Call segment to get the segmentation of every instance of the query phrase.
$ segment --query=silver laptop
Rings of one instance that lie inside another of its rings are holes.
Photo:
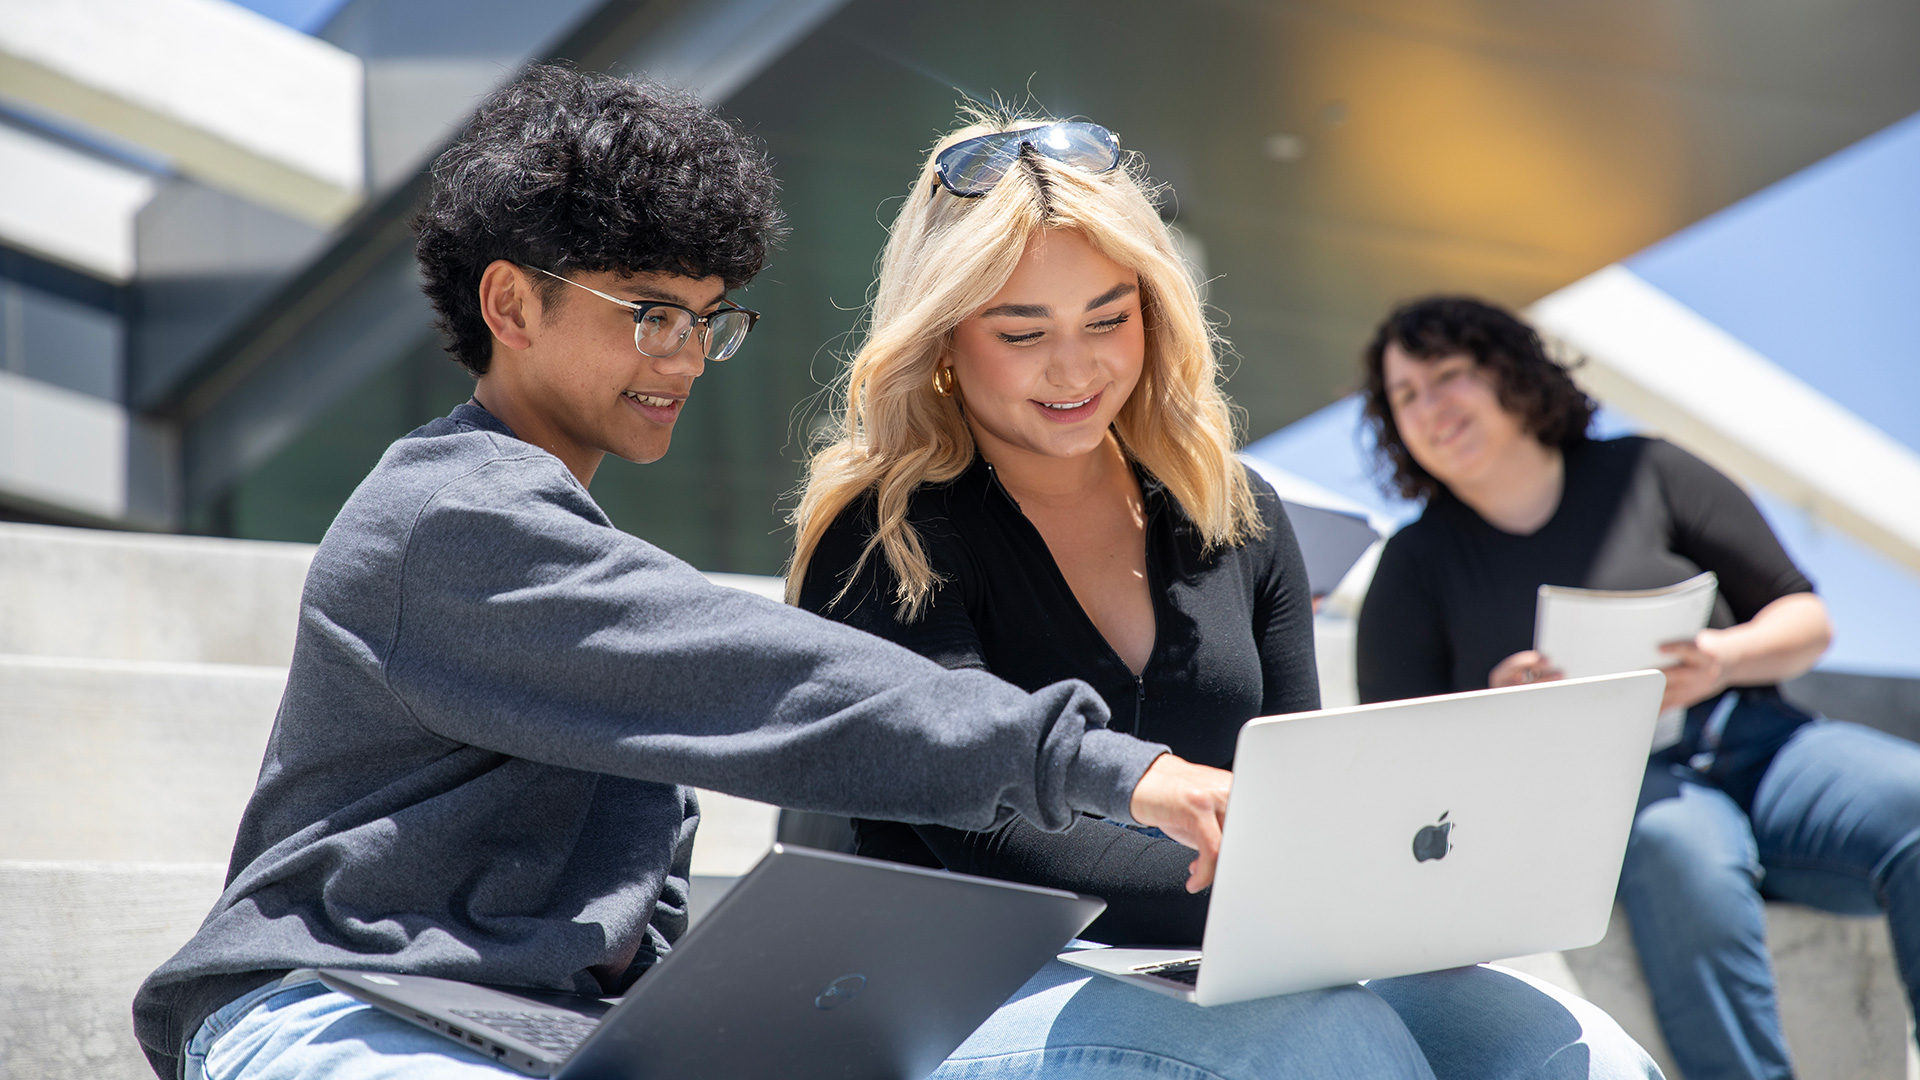
[[[774,1076],[804,1080],[924,1077],[1104,908],[1104,901],[1075,894],[777,844],[683,939],[618,1002],[374,971],[326,969],[318,973],[326,985],[396,1015],[524,1074],[567,1080]]]
[[[1605,934],[1665,679],[1656,670],[1638,672],[1257,719],[1244,725],[1237,744],[1234,787],[1201,949],[1092,948],[1060,955],[1065,962],[1206,1006],[1593,944]]]

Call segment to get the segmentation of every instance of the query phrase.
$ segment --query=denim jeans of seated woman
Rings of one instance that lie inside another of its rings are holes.
[[[1796,729],[1765,766],[1756,785],[1718,782],[1686,764],[1686,753],[1659,754],[1650,762],[1619,886],[1659,1021],[1679,1067],[1689,1080],[1787,1077],[1793,1073],[1782,1034],[1765,938],[1764,899],[1781,899],[1840,914],[1887,915],[1896,959],[1912,1005],[1920,1002],[1920,745],[1857,725],[1818,719]],[[1752,790],[1751,813],[1727,793]]]
[[[1589,1004],[1517,975],[1482,966],[1207,1008],[1181,1002],[1051,961],[967,1040],[935,1074],[933,1080],[984,1080],[1152,1077],[1158,1080],[1273,1080],[1277,1078],[1426,1078],[1469,1080],[1659,1077],[1653,1062],[1604,1013]],[[263,986],[211,1015],[186,1049],[186,1080],[501,1080],[514,1074],[465,1048],[311,981]]]

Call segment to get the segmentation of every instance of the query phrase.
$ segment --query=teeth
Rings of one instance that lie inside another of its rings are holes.
[[[675,403],[673,399],[650,396],[628,391],[623,394],[641,404],[654,407],[668,407]]]
[[[1085,406],[1094,399],[1091,397],[1076,402],[1068,403],[1040,403],[1046,408],[1058,410],[1070,410]]]

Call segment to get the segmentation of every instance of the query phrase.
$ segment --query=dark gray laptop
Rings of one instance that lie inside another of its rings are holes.
[[[961,1042],[1105,907],[1104,901],[1075,894],[777,844],[684,938],[617,1003],[415,976],[335,969],[318,972],[326,985],[431,1030],[527,1075],[575,1080],[707,1077],[863,1080],[918,1080],[930,1074]]]

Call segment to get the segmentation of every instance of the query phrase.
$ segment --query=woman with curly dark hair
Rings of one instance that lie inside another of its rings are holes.
[[[1720,590],[1708,629],[1662,648],[1674,662],[1619,885],[1659,1020],[1678,1064],[1690,1078],[1790,1076],[1764,937],[1763,898],[1778,898],[1854,915],[1886,911],[1910,1001],[1920,1001],[1920,746],[1855,725],[1809,716],[1782,699],[1775,684],[1808,671],[1831,639],[1826,609],[1738,485],[1673,444],[1651,438],[1589,439],[1594,406],[1530,328],[1502,309],[1467,298],[1437,297],[1405,304],[1382,323],[1365,354],[1365,412],[1381,463],[1400,494],[1427,502],[1423,515],[1388,542],[1361,614],[1357,673],[1362,701],[1380,701],[1560,678],[1552,658],[1531,649],[1537,587],[1546,584],[1605,589],[1655,589],[1713,570]]]

